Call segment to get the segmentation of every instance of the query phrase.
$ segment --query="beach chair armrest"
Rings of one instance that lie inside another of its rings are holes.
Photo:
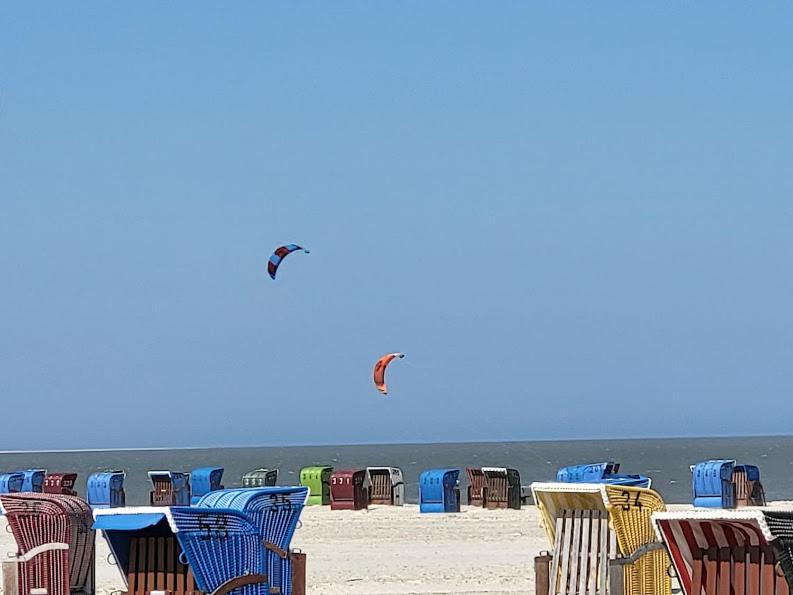
[[[225,582],[212,592],[210,595],[226,595],[233,590],[244,586],[268,582],[268,578],[266,575],[256,574],[250,574],[233,578]]]
[[[629,556],[625,557],[619,557],[613,560],[611,564],[622,566],[635,563],[637,561],[643,556],[650,553],[664,548],[664,544],[660,542],[652,542],[644,545],[640,547]]]

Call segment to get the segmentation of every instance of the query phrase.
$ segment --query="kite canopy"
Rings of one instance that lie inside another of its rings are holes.
[[[404,358],[406,354],[400,353],[390,353],[380,358],[376,363],[374,367],[373,377],[375,385],[382,394],[387,394],[387,387],[385,381],[385,372],[387,367],[391,362],[393,360],[397,358]]]
[[[268,263],[268,272],[272,279],[275,280],[278,268],[285,257],[295,251],[302,251],[308,255],[310,251],[296,244],[288,244],[278,247],[270,257]]]

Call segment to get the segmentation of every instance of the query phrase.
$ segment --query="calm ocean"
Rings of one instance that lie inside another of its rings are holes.
[[[352,468],[368,466],[400,466],[405,474],[408,502],[416,502],[418,493],[417,478],[422,470],[434,467],[507,466],[520,470],[523,484],[553,479],[557,468],[564,465],[611,460],[622,463],[622,472],[647,474],[653,478],[653,485],[669,503],[690,502],[690,463],[709,458],[730,458],[759,465],[768,500],[793,499],[793,437],[743,437],[738,438],[696,438],[624,440],[379,445],[227,448],[30,453],[0,453],[0,470],[7,471],[26,468],[42,468],[52,471],[74,471],[78,473],[78,492],[84,496],[87,474],[100,469],[123,469],[127,472],[126,491],[128,504],[148,504],[149,485],[146,471],[157,469],[186,470],[200,466],[221,466],[225,467],[224,482],[226,487],[239,486],[242,473],[258,467],[278,468],[280,485],[297,484],[300,467],[312,464],[328,464],[338,468]]]

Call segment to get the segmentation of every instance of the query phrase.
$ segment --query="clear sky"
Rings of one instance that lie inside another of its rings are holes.
[[[0,449],[433,441],[791,433],[793,401],[793,4],[780,2],[548,3],[427,2],[377,3],[17,3],[0,5]],[[408,354],[389,369],[390,397],[376,393],[370,375],[376,357],[395,349]],[[265,263],[275,245],[300,242],[313,252],[290,256],[273,283]]]

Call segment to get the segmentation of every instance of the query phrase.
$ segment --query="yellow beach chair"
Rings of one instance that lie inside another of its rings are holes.
[[[537,595],[671,595],[671,583],[668,573],[669,561],[662,546],[657,540],[651,521],[651,514],[665,509],[663,501],[657,493],[649,489],[598,484],[536,483],[531,486],[534,499],[538,507],[542,524],[553,548],[551,558],[540,556],[537,560]]]

